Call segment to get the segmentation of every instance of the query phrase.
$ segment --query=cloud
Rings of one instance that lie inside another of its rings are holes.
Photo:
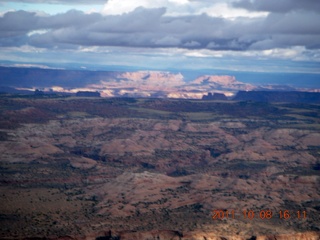
[[[155,41],[155,44],[163,47],[168,46],[176,46],[180,44],[180,40],[177,38],[170,36],[166,36],[160,39]]]
[[[233,19],[239,17],[255,17],[264,16],[268,13],[258,11],[256,12],[249,11],[245,9],[236,8],[232,7],[232,0],[215,0],[211,1],[203,0],[141,0],[137,1],[127,0],[109,0],[105,5],[102,13],[106,15],[119,15],[130,12],[139,7],[148,8],[166,8],[165,16],[184,16],[206,14],[210,16],[216,17],[220,17]]]
[[[3,15],[0,19],[0,37],[11,37],[20,36],[25,34],[31,30],[37,29],[37,25],[38,19],[35,13],[23,11],[19,11],[15,12],[8,12]]]
[[[2,0],[3,3],[8,2],[28,3],[39,4],[41,3],[46,4],[66,4],[71,5],[84,4],[88,4],[88,1],[86,0]],[[91,0],[90,3],[91,4],[105,4],[106,2],[106,0]]]
[[[183,46],[187,48],[196,48],[202,45],[198,42],[196,41],[188,41],[190,42],[186,42]]]
[[[267,12],[258,11],[254,12],[249,12],[248,10],[239,8],[234,8],[227,2],[219,2],[212,4],[208,4],[204,7],[199,9],[197,13],[205,13],[209,15],[210,16],[222,17],[224,18],[235,19],[239,17],[248,17],[246,18],[262,17],[267,15]]]
[[[211,16],[204,13],[196,15],[168,16],[166,7],[150,8],[138,7],[131,11],[116,15],[106,15],[102,13],[94,13],[88,14],[81,11],[72,10],[62,14],[50,15],[40,15],[33,12],[19,11],[5,13],[0,19],[0,46],[5,47],[29,46],[47,49],[73,49],[116,46],[120,47],[141,48],[167,48],[188,49],[192,50],[203,49],[218,51],[246,51],[278,49],[287,49],[295,47],[302,47],[306,49],[320,49],[320,24],[320,13],[312,11],[290,11],[285,13],[273,12],[266,16],[254,17],[239,17],[233,19]],[[164,0],[158,0],[170,4],[183,6],[187,4],[183,2]],[[151,4],[149,0],[145,2]]]
[[[316,34],[320,34],[320,25],[318,24],[320,19],[320,13],[310,12],[306,13],[302,12],[292,12],[284,14],[274,13],[269,14],[264,23],[264,30],[272,33],[285,34],[296,34],[301,35]]]
[[[183,12],[187,11],[186,6],[190,5],[188,0],[141,0],[137,1],[127,0],[109,0],[105,5],[103,10],[102,12],[107,15],[120,15],[126,13],[133,12],[136,8],[140,7],[147,8],[166,8],[167,10],[166,14],[171,15],[176,15],[183,14]]]
[[[320,44],[318,40],[316,40],[320,38],[320,27],[318,23],[320,19],[320,13],[310,12],[307,14],[299,11],[297,12],[291,12],[284,14],[272,13],[261,23],[260,28],[261,29],[260,34],[264,38],[258,39],[249,47],[252,49],[259,49],[286,48],[296,46],[303,46],[309,49],[320,49]],[[256,33],[259,33],[257,30]]]
[[[243,8],[252,11],[257,11],[278,12],[282,12],[280,13],[289,12],[295,10],[302,10],[319,12],[320,10],[320,1],[314,0],[267,0],[269,1],[263,0],[241,0],[233,2],[233,6],[239,8]]]

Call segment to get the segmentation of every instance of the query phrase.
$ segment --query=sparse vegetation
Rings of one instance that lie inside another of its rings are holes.
[[[23,98],[0,96],[0,238],[51,238],[65,236],[81,237],[94,235],[99,239],[117,239],[120,232],[144,232],[154,230],[170,229],[170,236],[183,236],[183,232],[200,231],[215,232],[220,236],[237,233],[248,238],[254,235],[271,234],[275,225],[279,234],[289,231],[316,231],[319,220],[319,179],[320,109],[319,105],[240,102],[190,101],[162,99],[125,99],[37,97]],[[249,220],[241,217],[241,209],[252,209],[259,211],[267,208],[277,212],[282,209],[308,211],[308,219],[302,223],[300,219],[294,218],[287,222],[274,218],[268,222],[258,219],[251,226]],[[235,209],[237,218],[213,222],[211,215],[212,209]],[[100,234],[112,229],[112,233]]]

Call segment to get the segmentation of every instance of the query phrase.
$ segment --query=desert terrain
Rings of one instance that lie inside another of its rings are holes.
[[[258,82],[254,83],[246,83],[241,81],[232,75],[218,75],[214,73],[205,74],[201,73],[191,76],[186,73],[165,71],[98,71],[51,69],[20,67],[4,67],[0,65],[0,93],[3,92],[15,94],[33,94],[35,90],[39,90],[45,94],[50,94],[54,93],[68,95],[75,95],[79,92],[97,92],[103,97],[163,98],[188,99],[200,99],[209,93],[224,94],[228,99],[239,98],[236,100],[249,100],[256,99],[264,101],[275,101],[301,102],[316,103],[320,103],[319,96],[320,90],[317,85],[312,87],[295,87],[290,84],[263,84]],[[278,95],[279,91],[287,94],[284,96]]]
[[[262,103],[250,101],[213,101],[170,99],[116,98],[91,98],[0,95],[0,239],[7,239],[166,239],[221,239],[233,240],[261,239],[320,239],[320,106],[315,104],[285,103]]]

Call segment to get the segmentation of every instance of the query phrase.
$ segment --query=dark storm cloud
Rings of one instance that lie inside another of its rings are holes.
[[[244,8],[248,10],[255,11],[281,12],[288,12],[294,10],[298,10],[319,11],[320,9],[320,1],[318,0],[239,0],[241,1],[234,2],[233,5],[235,7]]]
[[[75,10],[68,11],[68,12],[51,16],[45,17],[39,17],[39,26],[43,26],[43,28],[55,29],[59,29],[69,27],[84,27],[88,25],[93,24],[102,20],[102,18],[101,14],[96,13],[86,14],[81,11]]]
[[[0,37],[4,37],[14,35],[21,35],[33,30],[46,29],[56,29],[63,28],[71,26],[74,27],[85,26],[89,24],[92,24],[102,19],[101,15],[96,13],[86,14],[80,11],[73,10],[66,12],[68,13],[53,15],[55,16],[40,16],[33,12],[29,12],[20,10],[22,11],[11,12],[7,12],[3,17],[0,17]]]
[[[22,11],[16,12],[9,12],[0,18],[0,46],[20,46],[24,44],[45,48],[76,48],[80,46],[115,46],[161,48],[174,47],[192,49],[230,50],[242,51],[250,49],[260,49],[285,48],[295,46],[304,46],[311,49],[319,48],[320,30],[320,14],[316,12],[292,11],[285,14],[273,13],[264,18],[239,18],[235,20],[230,20],[217,17],[211,17],[205,14],[199,15],[170,17],[165,15],[166,8],[147,9],[140,7],[129,13],[120,15],[106,16],[96,13],[88,14],[78,11],[70,11],[66,13],[49,16],[40,16],[34,13]],[[44,30],[39,32],[34,30]]]
[[[305,35],[312,34],[316,35],[320,34],[320,26],[319,22],[320,18],[320,14],[318,13],[310,12],[306,14],[302,12],[291,12],[284,15],[283,14],[273,13],[269,14],[265,21],[264,20],[263,30],[275,34],[290,34]]]
[[[25,34],[29,32],[30,30],[39,28],[38,27],[38,18],[35,13],[23,11],[19,11],[15,12],[10,12],[6,13],[3,17],[0,17],[0,37],[9,37],[20,36]]]

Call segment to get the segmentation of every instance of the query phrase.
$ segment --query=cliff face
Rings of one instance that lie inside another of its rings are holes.
[[[85,71],[58,70],[46,69],[4,68],[0,66],[0,81],[3,87],[13,86],[12,87],[29,89],[38,88],[42,90],[48,91],[52,90],[56,92],[75,93],[81,91],[100,92],[102,97],[119,97],[123,96],[130,97],[146,97],[169,98],[178,98],[199,99],[208,92],[219,92],[230,96],[235,92],[241,90],[251,90],[255,88],[254,86],[237,81],[234,76],[213,76],[207,75],[199,77],[192,82],[187,82],[181,73],[174,73],[162,71],[146,71],[124,72]],[[2,88],[3,90],[13,92],[10,89]]]
[[[145,82],[145,84],[152,86],[152,85],[161,86],[176,86],[183,85],[184,83],[183,79],[183,75],[179,73],[177,74],[172,73],[168,72],[152,71],[139,71],[137,72],[128,72],[122,73],[117,76],[118,79],[124,79],[128,81],[137,82]]]
[[[243,90],[247,91],[255,89],[256,87],[252,85],[237,81],[235,77],[233,76],[214,76],[206,75],[198,78],[192,82],[192,84],[196,84],[198,85],[205,86],[208,88],[215,89],[220,90],[218,89],[231,90],[235,90],[240,91],[238,90]]]
[[[208,92],[213,92],[226,95],[231,97],[236,91],[243,90],[251,90],[255,88],[253,85],[243,83],[236,80],[234,76],[212,76],[206,75],[198,78],[191,82],[186,82],[181,72],[177,74],[168,72],[152,71],[139,71],[137,72],[127,72],[115,74],[113,80],[103,81],[99,83],[90,85],[89,87],[100,89],[104,97],[105,88],[111,90],[113,95],[127,96],[146,97],[175,98],[200,99]],[[107,96],[110,96],[109,92]]]
[[[216,93],[212,94],[213,93],[208,93],[208,95],[204,95],[202,98],[202,100],[228,100],[228,99],[224,94],[220,93]]]
[[[285,95],[289,102],[294,102],[297,97],[306,102],[311,102],[308,100],[304,98],[310,98],[310,96],[295,95],[290,97],[288,91],[296,91],[297,88],[284,85],[265,85],[261,86],[244,83],[237,80],[234,76],[224,75],[206,75],[200,76],[193,80],[187,81],[181,73],[177,73],[162,71],[138,71],[130,72],[120,71],[116,72],[106,71],[63,70],[53,69],[21,68],[14,68],[0,67],[0,92],[18,93],[29,94],[37,88],[46,92],[51,91],[69,93],[76,93],[80,91],[88,91],[93,92],[98,91],[102,97],[141,97],[164,98],[175,98],[200,99],[209,92],[219,93],[224,94],[228,97],[232,97],[237,91],[250,91],[254,90],[269,91],[286,91]],[[259,99],[259,101],[281,101],[284,96],[266,95],[263,98],[251,95],[249,96],[239,95],[240,100],[246,100]],[[311,91],[311,89],[297,89],[300,91]],[[320,91],[319,89],[312,89],[312,91]],[[315,99],[319,102],[319,96]]]

